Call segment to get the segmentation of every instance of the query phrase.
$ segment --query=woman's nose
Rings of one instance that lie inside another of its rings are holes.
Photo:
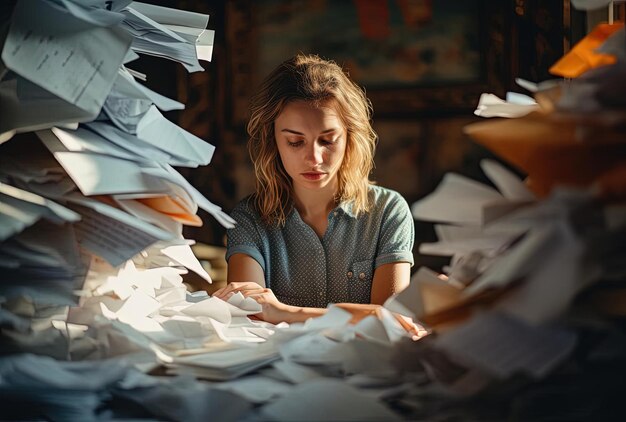
[[[309,163],[313,165],[315,165],[319,164],[323,162],[322,152],[322,148],[320,146],[313,144],[307,149],[306,158],[307,163]]]

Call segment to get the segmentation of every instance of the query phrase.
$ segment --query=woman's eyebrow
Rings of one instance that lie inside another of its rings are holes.
[[[282,129],[281,132],[285,132],[297,135],[304,136],[304,133],[299,132],[291,129],[285,128],[286,129]],[[320,133],[321,135],[331,133],[337,131],[337,129],[335,128],[331,128],[325,130]]]
[[[288,129],[282,129],[281,132],[283,132],[292,133],[292,134],[304,136],[304,134],[300,132],[294,130]]]

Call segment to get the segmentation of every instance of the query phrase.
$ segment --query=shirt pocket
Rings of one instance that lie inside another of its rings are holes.
[[[349,301],[355,303],[370,303],[371,291],[374,268],[374,261],[372,260],[353,262],[349,268],[347,274],[349,297]]]

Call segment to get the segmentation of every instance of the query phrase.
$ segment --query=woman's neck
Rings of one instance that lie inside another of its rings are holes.
[[[294,204],[303,219],[313,218],[321,216],[326,218],[332,209],[336,208],[335,195],[335,189],[325,189],[313,191],[312,190],[296,189],[294,191]]]

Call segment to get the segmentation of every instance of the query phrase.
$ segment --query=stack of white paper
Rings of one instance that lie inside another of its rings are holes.
[[[0,358],[0,389],[2,393],[3,417],[16,420],[32,419],[71,420],[95,420],[101,400],[100,396],[108,391],[110,385],[124,378],[128,367],[119,361],[85,362],[62,362],[43,356],[25,354]]]
[[[234,349],[195,355],[171,358],[161,355],[161,358],[169,368],[168,373],[177,374],[191,374],[199,378],[214,380],[225,380],[239,377],[256,369],[265,366],[279,358],[277,350],[271,344],[267,343],[259,346],[249,347],[241,347]]]
[[[229,350],[264,341],[271,331],[246,317],[259,311],[258,304],[235,296],[232,303],[188,293],[182,277],[190,269],[210,283],[211,279],[189,248],[193,241],[182,239],[182,225],[202,225],[196,211],[202,207],[229,228],[234,222],[188,182],[172,166],[196,167],[209,164],[216,148],[167,120],[159,111],[180,110],[184,105],[150,90],[135,80],[137,74],[125,66],[137,57],[131,48],[183,62],[189,70],[201,70],[197,58],[209,59],[213,32],[205,30],[209,16],[138,4],[136,10],[129,7],[130,1],[82,2],[71,0],[25,0],[16,3],[10,22],[1,22],[7,33],[2,45],[3,69],[0,73],[0,310],[3,346],[17,358],[0,364],[2,397],[31,405],[34,415],[21,408],[8,416],[15,419],[30,418],[92,420],[103,399],[104,385],[85,385],[79,379],[115,380],[93,373],[102,359],[111,359],[113,367],[121,355],[145,366],[156,365],[155,347],[173,356]],[[87,360],[73,376],[65,376],[53,361],[28,360],[26,353],[35,351],[62,360]],[[47,371],[55,377],[29,376]],[[188,383],[189,390],[197,388],[197,383]],[[69,406],[70,395],[76,400]]]
[[[12,71],[0,81],[0,142],[10,139],[12,133],[30,131],[63,123],[89,121],[97,116],[109,92],[132,41],[132,37],[117,25],[119,14],[102,9],[92,9],[92,14],[83,10],[77,13],[81,8],[68,1],[59,3],[45,0],[27,0],[16,4],[11,23],[2,51],[2,59],[6,67]],[[38,10],[37,16],[33,15],[32,10]],[[104,57],[100,51],[108,51]],[[96,24],[90,20],[98,20]]]
[[[4,297],[9,299],[26,294],[31,297],[51,301],[56,304],[74,303],[71,299],[72,291],[81,284],[86,271],[80,257],[79,251],[74,239],[74,234],[71,224],[80,220],[80,215],[70,209],[39,195],[0,182],[0,248],[0,269],[2,276],[0,291]],[[57,239],[55,244],[50,243],[49,238]]]
[[[189,72],[203,71],[197,59],[210,60],[213,41],[213,32],[205,30],[209,16],[196,13],[184,12],[177,10],[138,2],[134,2],[123,11],[125,18],[122,26],[134,36],[132,47],[137,52],[173,59],[184,65]]]
[[[215,31],[206,29],[207,24],[209,19],[208,15],[163,7],[134,1],[131,5],[133,9],[152,19],[191,43],[195,44],[197,57],[200,60],[211,61],[214,36]]]

